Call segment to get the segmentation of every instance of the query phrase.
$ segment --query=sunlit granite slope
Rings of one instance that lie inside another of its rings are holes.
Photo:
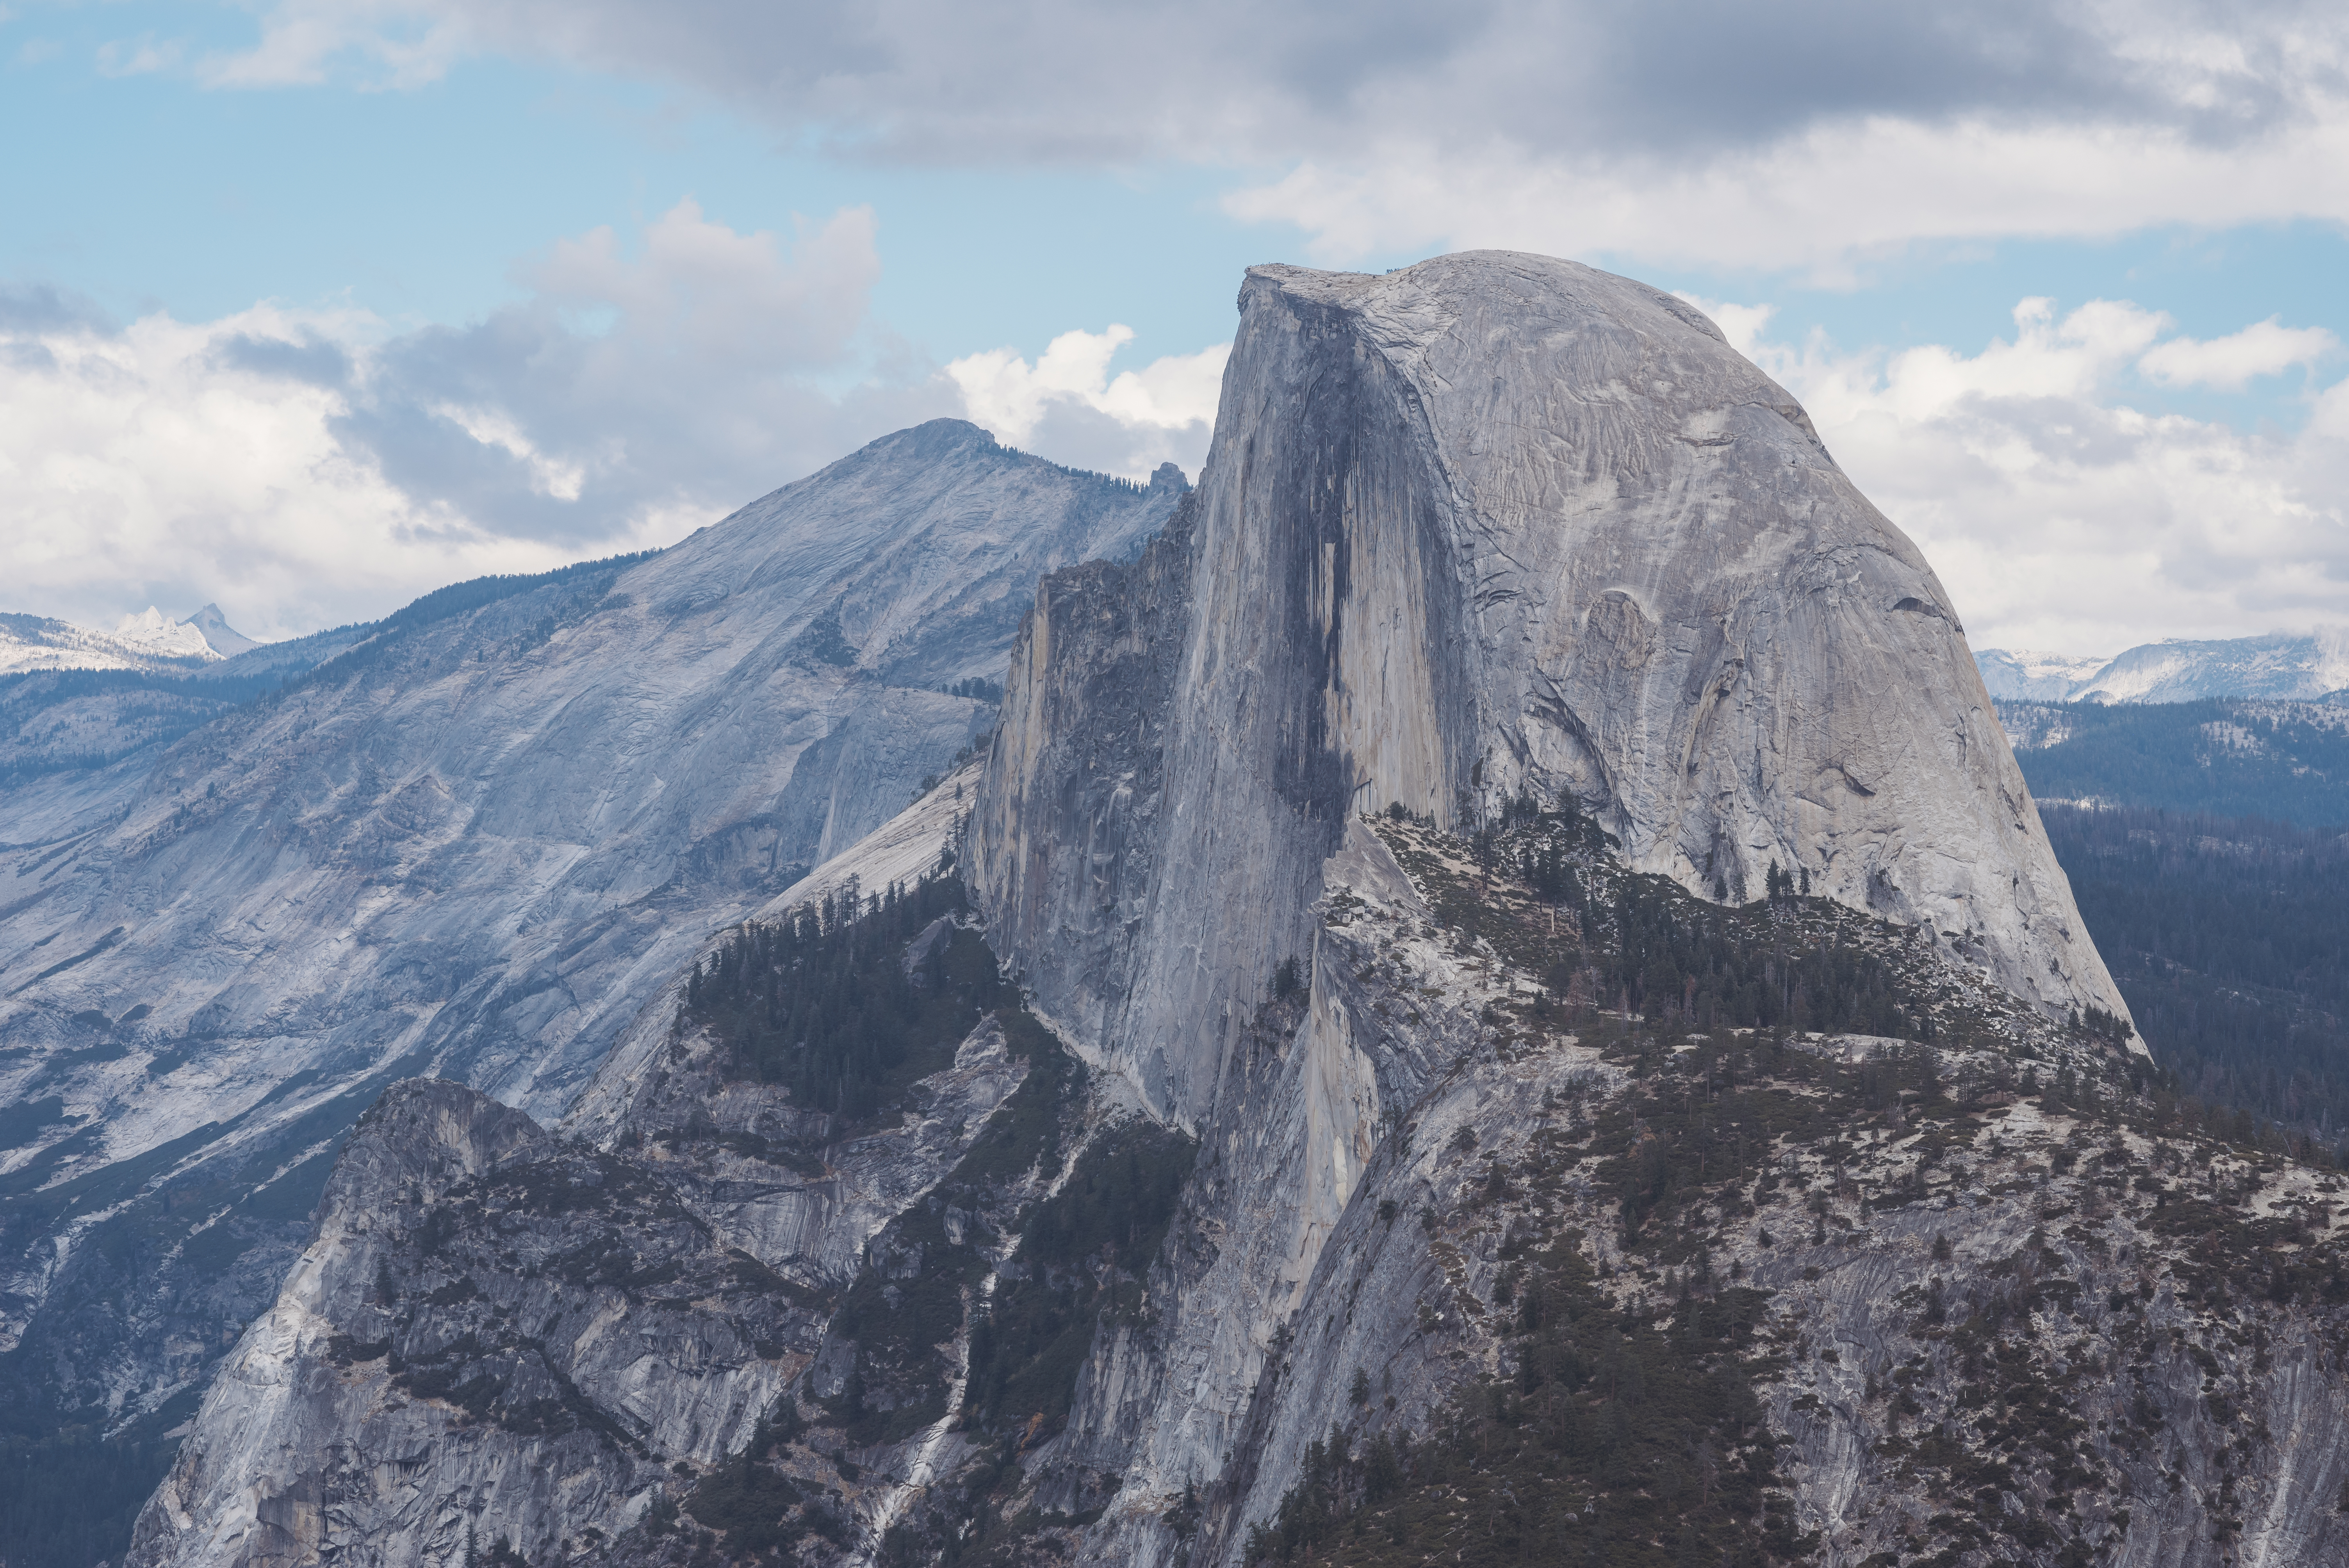
[[[394,617],[337,659],[177,741],[145,775],[98,774],[85,798],[52,779],[0,862],[0,1100],[35,1109],[19,1146],[0,1155],[0,1340],[8,1400],[119,1420],[192,1385],[274,1290],[339,1138],[388,1081],[426,1072],[460,1078],[542,1116],[563,1107],[621,1032],[704,941],[885,820],[993,719],[990,702],[942,689],[996,678],[1039,574],[1090,557],[1126,553],[1162,522],[1184,484],[1171,466],[1144,488],[1006,450],[972,425],[941,420],[884,439],[635,565],[583,574],[418,624]]]

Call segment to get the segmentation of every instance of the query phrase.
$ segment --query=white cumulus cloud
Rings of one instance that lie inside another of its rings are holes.
[[[668,541],[887,430],[957,409],[957,388],[873,331],[866,305],[879,269],[870,211],[851,208],[787,236],[732,232],[685,201],[626,242],[605,229],[562,242],[520,271],[528,297],[468,326],[398,332],[365,311],[297,310],[266,303],[208,323],[152,315],[122,325],[53,291],[0,292],[0,511],[12,521],[0,541],[9,607],[104,624],[152,602],[181,614],[213,599],[248,633],[279,636],[383,614],[416,593],[481,573],[525,571]]]
[[[2187,129],[1990,117],[1929,122],[1892,116],[1824,122],[1747,147],[1664,153],[1546,148],[1499,138],[1478,149],[1439,146],[1417,136],[1381,135],[1364,151],[1305,158],[1282,177],[1233,191],[1224,205],[1237,218],[1302,227],[1314,257],[1331,265],[1376,252],[1490,247],[1565,255],[1616,254],[1662,263],[1802,271],[1819,284],[1847,285],[1870,263],[1918,244],[1988,237],[2093,238],[2178,222],[2215,228],[2299,217],[2349,222],[2349,98],[2312,95],[2304,111],[2240,139],[2213,142]]]
[[[2298,434],[2247,433],[2218,422],[2147,408],[2137,367],[2168,346],[2168,318],[2124,302],[2094,301],[2064,312],[2044,298],[2018,304],[2013,334],[1971,355],[1933,345],[1891,353],[1840,350],[1819,335],[1795,345],[1749,334],[1744,349],[1805,402],[1830,450],[1865,492],[1921,547],[1952,593],[1973,645],[2108,651],[2166,636],[2222,636],[2349,621],[2349,381],[2322,390]],[[2257,328],[2203,345],[2178,337],[2178,363],[2203,377],[2283,362]],[[2222,351],[2206,368],[2194,356],[2242,338],[2250,346]],[[1751,309],[1707,305],[1717,316],[1751,324]]]
[[[2275,375],[2297,366],[2313,367],[2339,346],[2337,338],[2326,328],[2287,328],[2272,317],[2226,336],[2204,341],[2180,337],[2158,345],[2139,359],[2138,368],[2154,380],[2170,386],[2202,385],[2227,391],[2240,391],[2253,378]]]
[[[153,603],[179,615],[213,600],[248,634],[277,637],[377,615],[444,583],[665,543],[893,428],[957,413],[1054,460],[1142,479],[1170,459],[1195,476],[1211,430],[1226,345],[1116,369],[1129,328],[1064,333],[1033,361],[1005,348],[939,366],[923,362],[871,319],[868,301],[881,268],[873,213],[853,207],[783,233],[735,232],[687,200],[629,235],[604,228],[561,240],[515,269],[526,296],[471,325],[399,331],[364,310],[301,310],[267,303],[209,322],[155,314],[123,325],[55,291],[0,292],[0,516],[5,608],[104,625]]]
[[[363,354],[380,327],[367,316],[286,311],[265,305],[205,324],[150,315],[115,331],[74,316],[44,321],[21,307],[0,315],[0,505],[13,520],[4,552],[12,608],[65,614],[90,624],[110,624],[118,610],[160,601],[182,614],[215,596],[261,633],[311,629],[323,620],[347,619],[304,588],[309,579],[364,589],[420,566],[451,576],[540,565],[545,552],[498,544],[456,527],[457,520],[398,492],[372,464],[347,450],[331,428],[348,403],[342,387],[250,366],[249,350]],[[445,542],[425,552],[415,549],[419,530]],[[275,612],[284,601],[298,623],[288,629]]]
[[[1190,354],[1161,356],[1142,368],[1111,375],[1112,359],[1134,335],[1130,328],[1114,323],[1099,334],[1078,329],[1061,334],[1031,362],[1009,348],[979,352],[950,361],[944,369],[961,393],[967,416],[1005,441],[1071,464],[1141,479],[1167,460],[1195,479],[1212,431],[1228,343]]]

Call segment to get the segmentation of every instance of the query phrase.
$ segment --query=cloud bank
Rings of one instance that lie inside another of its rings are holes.
[[[2222,423],[2143,410],[2145,382],[2239,387],[2251,377],[2328,361],[2337,348],[2329,333],[2263,322],[2210,341],[2174,336],[2168,317],[2124,302],[2094,301],[2060,314],[2049,300],[2027,298],[2013,310],[2014,333],[1971,355],[1936,346],[1893,354],[1841,352],[1821,339],[1792,345],[1769,338],[1767,307],[1706,305],[1737,346],[1804,401],[1835,457],[1871,499],[1920,545],[1952,594],[1972,645],[2107,654],[2163,636],[2220,636],[2349,622],[2349,379],[2309,392],[2308,418],[2297,434],[2242,433]]]
[[[243,52],[148,51],[156,64],[225,88],[340,80],[397,88],[427,83],[475,54],[541,58],[676,85],[756,114],[799,141],[856,158],[938,164],[1190,162],[1251,171],[1228,201],[1235,215],[1302,225],[1320,260],[1484,244],[1841,274],[1889,248],[1955,236],[2109,234],[2158,222],[2224,225],[2274,218],[2349,220],[2349,13],[2321,0],[1982,0],[1959,7],[1820,0],[1762,8],[1731,0],[1661,0],[1634,7],[1579,0],[1472,0],[1442,8],[1396,0],[1143,7],[1048,0],[1009,10],[925,0],[686,0],[658,8],[598,0],[280,0]]]
[[[791,238],[731,232],[686,201],[648,226],[632,256],[605,230],[561,243],[521,270],[527,298],[468,327],[396,332],[366,311],[295,310],[266,304],[216,321],[186,324],[159,314],[120,326],[49,290],[0,297],[0,505],[16,521],[6,554],[15,607],[100,624],[150,602],[184,610],[215,598],[246,631],[277,636],[380,614],[418,592],[480,573],[541,569],[568,560],[664,542],[885,429],[956,407],[952,389],[934,377],[873,362],[865,305],[877,268],[870,211],[850,209]],[[845,372],[855,377],[846,394],[823,384]]]
[[[1174,461],[1195,480],[1208,447],[1229,343],[1192,354],[1164,356],[1140,370],[1110,375],[1111,359],[1133,335],[1130,328],[1114,324],[1099,335],[1080,329],[1062,334],[1033,363],[1007,349],[978,353],[949,362],[945,370],[962,396],[967,416],[1007,442],[1081,467],[1141,478],[1164,461]]]
[[[276,636],[376,614],[445,582],[666,542],[892,428],[956,413],[1060,462],[1140,477],[1170,459],[1195,476],[1210,435],[1226,345],[1119,370],[1129,329],[1071,330],[1032,360],[1003,348],[932,366],[907,359],[868,319],[876,254],[870,213],[852,208],[785,237],[727,230],[685,202],[624,243],[603,229],[558,243],[518,270],[528,296],[471,326],[396,332],[363,311],[300,311],[267,304],[208,323],[155,315],[119,326],[54,290],[0,294],[0,507],[18,521],[6,553],[15,607],[102,624],[151,602],[182,609],[217,599],[247,631]],[[1935,562],[1978,644],[2106,651],[2166,635],[2227,635],[2349,619],[2349,387],[2332,334],[2267,319],[2218,338],[2180,336],[2167,316],[2125,302],[2095,301],[2065,311],[2037,298],[2016,306],[2013,333],[1971,354],[1936,345],[1891,354],[1773,339],[1769,305],[1702,302],[1740,346],[1806,402],[1839,461]],[[2148,410],[2154,387],[2233,389],[2278,374],[2302,379],[2308,417],[2292,435]]]
[[[416,594],[453,581],[665,543],[887,431],[938,415],[965,415],[1055,460],[1139,477],[1170,458],[1195,474],[1206,449],[1224,349],[1172,357],[1112,377],[1111,359],[1131,332],[1068,333],[1033,364],[1004,350],[936,366],[916,359],[869,318],[879,263],[871,211],[850,208],[790,235],[740,233],[710,221],[688,200],[628,239],[604,228],[560,242],[516,270],[526,297],[471,325],[397,331],[364,310],[297,310],[267,304],[209,323],[154,315],[122,325],[54,289],[0,294],[0,512],[10,517],[8,608],[105,625],[151,603],[182,613],[216,599],[243,630],[271,638],[381,614]]]
[[[2349,223],[2349,12],[2318,0],[1984,0],[1955,9],[1813,0],[1769,9],[1711,0],[1620,7],[1578,0],[1116,7],[1050,0],[1007,11],[925,0],[683,0],[660,9],[595,0],[282,0],[263,5],[252,46],[222,53],[169,38],[128,40],[104,62],[115,72],[174,72],[230,91],[306,82],[411,89],[488,54],[673,83],[690,99],[734,104],[799,146],[882,163],[1114,167],[1173,160],[1228,170],[1232,215],[1299,226],[1321,263],[1482,244],[1852,281],[1904,248],[2004,236],[2077,237],[2305,218]],[[222,322],[109,324],[54,294],[17,294],[0,314],[0,502],[33,522],[14,553],[19,592],[89,618],[215,597],[273,631],[367,614],[445,579],[663,541],[892,427],[957,411],[1060,461],[1132,474],[1204,452],[1221,349],[1117,369],[1124,329],[1085,323],[1031,361],[1006,349],[921,365],[873,321],[874,220],[855,208],[788,235],[733,233],[685,204],[633,237],[600,231],[560,243],[520,270],[525,297],[476,325],[398,333],[365,314],[257,308]],[[1764,304],[1717,311],[1807,403],[1860,484],[1927,547],[1983,641],[2072,647],[2342,619],[2349,407],[2331,333],[2272,319],[2201,341],[2134,304],[2024,303],[2012,335],[1975,354],[1930,346],[1893,356],[1770,340]],[[2182,388],[2226,396],[2279,374],[2301,377],[2308,405],[2298,434],[2251,431],[2159,410]]]

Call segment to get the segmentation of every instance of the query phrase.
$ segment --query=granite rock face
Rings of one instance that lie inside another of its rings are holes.
[[[1915,548],[1833,463],[1800,407],[1695,311],[1659,290],[1561,261],[1492,252],[1449,256],[1382,276],[1251,269],[1211,452],[1190,512],[1187,562],[1166,561],[1130,590],[1132,624],[1077,647],[1053,624],[1052,597],[1089,592],[1092,577],[1051,584],[1016,658],[1004,728],[981,810],[978,875],[1043,1005],[1134,1075],[1154,1105],[1190,1122],[1206,1112],[1244,1006],[1297,954],[1346,818],[1390,805],[1472,828],[1520,794],[1572,792],[1621,838],[1632,864],[1735,903],[1760,894],[1775,863],[1819,892],[1934,933],[1945,949],[2050,1011],[2124,1006],[2075,913],[1946,594]],[[1130,722],[1104,662],[1147,645],[1173,683],[1155,717]],[[1069,768],[1100,746],[1150,752],[1127,784]],[[1119,700],[1089,724],[1071,706],[1086,681]]]
[[[559,1113],[701,944],[883,824],[993,720],[992,687],[1039,574],[1092,557],[1131,554],[1185,488],[1171,466],[1149,487],[1073,471],[1000,447],[975,426],[943,420],[887,438],[646,560],[574,571],[522,593],[450,589],[391,617],[283,690],[234,707],[172,743],[91,774],[45,774],[12,795],[0,891],[0,1099],[57,1110],[0,1160],[0,1399],[81,1421],[126,1422],[191,1390],[285,1274],[342,1133],[391,1080],[427,1073],[460,1078],[543,1119]]]
[[[1816,897],[1722,909],[1630,869],[1586,828],[1554,816],[1506,829],[1488,851],[1423,823],[1358,817],[1326,869],[1306,981],[1251,1009],[1228,1068],[1232,1094],[1175,1170],[1180,1199],[1138,1274],[1114,1268],[1119,1181],[1156,1139],[1123,1079],[1060,1063],[1031,1022],[1024,1058],[1007,1050],[1005,1016],[983,1025],[890,1116],[847,1130],[731,1071],[724,1045],[679,1018],[642,1068],[600,1084],[562,1138],[456,1084],[398,1085],[344,1151],[304,1261],[224,1370],[139,1531],[135,1564],[455,1563],[470,1539],[580,1568],[943,1561],[1260,1565],[1330,1543],[1374,1565],[1473,1552],[1579,1562],[1611,1540],[1849,1568],[1894,1559],[2151,1565],[2328,1561],[2348,1540],[2336,1500],[2349,1474],[2349,1257],[2336,1173],[2230,1140],[2147,1094],[2116,1043],[2053,1023],[1909,929]],[[1795,963],[1798,987],[1860,977],[1933,1043],[1847,1033],[1715,1026],[1667,1003],[1645,1018],[1574,1000],[1624,949],[1618,923],[1643,901],[1720,964]],[[1548,892],[1512,873],[1547,862]],[[1591,1436],[1629,1432],[1628,1459]]]
[[[2325,1562],[2348,1547],[2349,1390],[2340,1336],[2349,1330],[2349,1231],[2337,1216],[2338,1173],[2212,1137],[2127,1089],[2127,1057],[2067,1035],[1909,931],[1815,900],[1775,902],[1764,920],[1784,948],[1838,940],[1878,955],[1943,1044],[1818,1034],[1691,1033],[1668,1014],[1644,1047],[1601,1013],[1577,1035],[1546,1029],[1520,1006],[1558,912],[1479,869],[1464,842],[1412,824],[1355,822],[1331,867],[1313,992],[1264,1042],[1306,1083],[1339,1048],[1358,1050],[1375,1078],[1342,1189],[1309,1267],[1284,1300],[1222,1445],[1170,1443],[1164,1405],[1138,1420],[1104,1404],[1086,1409],[1094,1440],[1125,1439],[1144,1462],[1089,1545],[1096,1561],[1247,1563],[1251,1529],[1274,1526],[1327,1435],[1438,1442],[1445,1423],[1492,1408],[1494,1389],[1564,1392],[1532,1320],[1568,1305],[1574,1275],[1608,1323],[1663,1325],[1667,1355],[1706,1370],[1744,1363],[1775,1449],[1772,1557],[1848,1567],[1891,1558],[2160,1564]],[[1562,1484],[1547,1499],[1487,1488],[1490,1511],[1421,1510],[1408,1562],[1501,1530],[1547,1538],[1582,1513],[1592,1490],[1570,1443],[1533,1461]],[[1241,1171],[1214,1230],[1227,1252],[1247,1252],[1273,1192],[1299,1193],[1276,1218],[1312,1212],[1310,1182],[1274,1185]],[[1097,1346],[1095,1368],[1139,1351],[1172,1374],[1151,1385],[1180,1398],[1192,1369],[1179,1322],[1159,1342]],[[1216,1478],[1191,1544],[1170,1538],[1163,1507],[1185,1484],[1173,1456]],[[1638,1171],[1670,1166],[1657,1209],[1634,1208]],[[1314,1131],[1267,1139],[1309,1165]],[[1531,1399],[1512,1423],[1554,1435]],[[1475,935],[1456,924],[1466,897],[1484,903]],[[1313,1116],[1311,1093],[1286,1096],[1296,1119]],[[1665,1497],[1693,1473],[1645,1482]],[[1400,1510],[1362,1522],[1382,1534]]]
[[[963,1043],[951,1068],[914,1086],[900,1124],[846,1138],[776,1091],[724,1078],[703,1036],[680,1036],[605,1149],[566,1139],[462,1085],[428,1078],[396,1084],[367,1113],[335,1167],[312,1236],[270,1311],[249,1327],[214,1380],[171,1472],[143,1511],[129,1563],[216,1568],[357,1561],[404,1567],[460,1563],[468,1542],[512,1542],[532,1561],[577,1554],[625,1534],[654,1503],[744,1449],[823,1354],[834,1304],[862,1267],[864,1244],[954,1167],[1028,1073],[990,1022]]]

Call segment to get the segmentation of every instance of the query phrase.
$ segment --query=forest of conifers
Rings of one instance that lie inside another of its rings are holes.
[[[2176,1073],[2178,1093],[2349,1143],[2349,716],[2339,704],[2225,698],[2178,704],[2066,705],[2001,701],[1996,706],[2088,927],[2158,1061]]]
[[[2158,1061],[2176,1074],[2179,1094],[2235,1108],[2340,1143],[2349,1131],[2349,845],[2342,834],[2249,819],[2220,819],[2137,806],[2099,810],[2048,805],[2041,813],[2085,920]]]
[[[2017,759],[2036,799],[2153,807],[2226,817],[2260,817],[2317,829],[2349,827],[2349,707],[2333,703],[2220,698],[2185,703],[2100,705],[2001,701],[1995,705],[2001,722],[2015,743]]]

